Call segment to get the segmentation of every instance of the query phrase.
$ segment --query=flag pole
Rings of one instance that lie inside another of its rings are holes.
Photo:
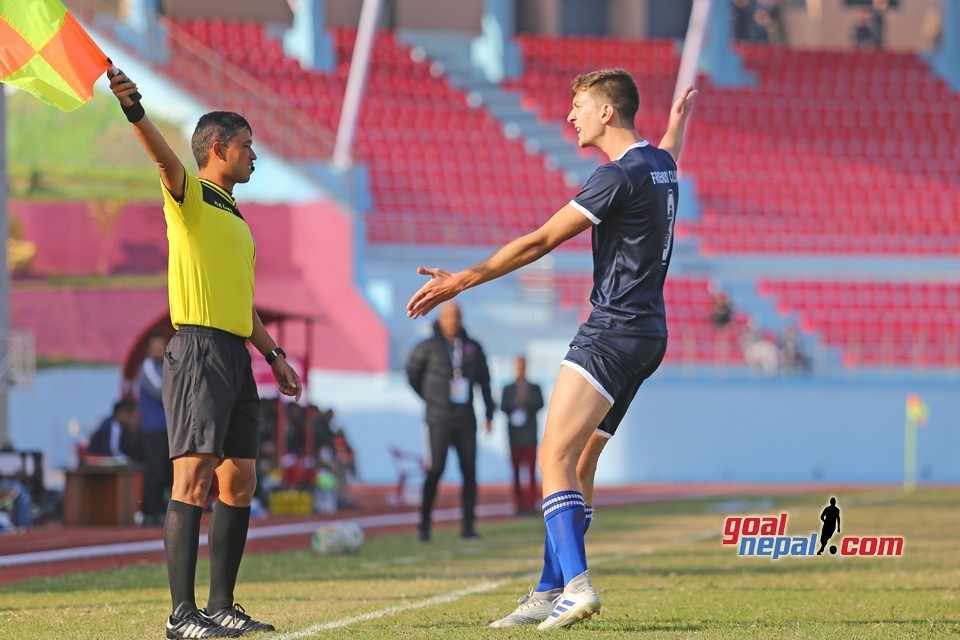
[[[381,4],[381,0],[363,0],[355,43],[350,66],[332,158],[332,165],[338,171],[345,171],[353,165],[352,144],[359,117],[364,88],[372,54]]]
[[[917,437],[917,423],[907,410],[905,420],[904,472],[904,490],[910,492],[914,490],[916,486]]]
[[[8,183],[7,176],[6,129],[6,97],[4,87],[0,86],[0,446],[9,443],[9,419],[8,398],[10,365],[9,361],[10,307],[8,260],[7,251],[7,240],[9,233],[7,206]]]
[[[926,427],[929,417],[929,409],[921,397],[916,394],[909,394],[906,399],[905,408],[904,472],[904,490],[908,492],[912,491],[916,488],[917,476],[917,453],[918,428]]]

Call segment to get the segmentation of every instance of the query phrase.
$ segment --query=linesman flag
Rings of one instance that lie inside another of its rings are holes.
[[[94,83],[110,66],[105,55],[59,0],[0,0],[0,81],[17,87],[31,94],[48,104],[64,111],[72,111],[92,99]]]
[[[916,394],[909,394],[906,400],[906,416],[908,421],[912,422],[921,428],[926,426],[929,418],[929,409],[926,403],[922,400],[920,396]]]

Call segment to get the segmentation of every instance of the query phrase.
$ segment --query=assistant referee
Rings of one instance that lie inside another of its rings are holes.
[[[273,625],[253,620],[234,599],[234,589],[245,544],[256,480],[259,426],[259,400],[252,372],[247,340],[266,358],[283,394],[301,398],[301,381],[263,325],[253,305],[256,244],[231,192],[236,184],[249,182],[256,158],[250,124],[237,113],[218,111],[202,116],[192,136],[192,150],[199,169],[196,176],[189,174],[143,110],[135,83],[114,67],[108,73],[113,91],[139,140],[160,171],[169,249],[168,282],[171,321],[177,331],[164,353],[163,394],[174,480],[163,533],[173,611],[166,624],[166,638],[238,637],[241,632],[275,631]],[[211,565],[210,594],[205,610],[198,610],[194,590],[202,507],[215,473],[220,491],[208,532]]]

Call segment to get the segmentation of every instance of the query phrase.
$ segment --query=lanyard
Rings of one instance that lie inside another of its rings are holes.
[[[458,378],[462,377],[463,351],[463,344],[461,338],[456,338],[453,342],[451,352],[450,352],[454,378]]]

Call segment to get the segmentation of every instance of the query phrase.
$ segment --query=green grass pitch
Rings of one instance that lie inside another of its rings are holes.
[[[960,638],[960,548],[960,489],[924,489],[908,495],[892,490],[837,495],[842,514],[842,536],[899,535],[906,541],[902,558],[855,557],[739,558],[735,548],[720,544],[725,515],[772,515],[789,512],[788,535],[819,533],[819,514],[830,495],[706,500],[600,509],[587,538],[591,573],[604,605],[600,615],[571,628],[545,633],[594,639],[765,638],[855,639]],[[491,629],[485,623],[509,613],[539,571],[543,525],[537,518],[485,524],[481,543],[461,543],[454,529],[440,530],[431,545],[416,544],[412,533],[369,538],[360,555],[323,557],[306,550],[246,557],[236,596],[254,617],[273,622],[281,629],[263,640],[312,638],[429,639],[527,638],[541,635],[535,628]],[[61,639],[161,638],[169,604],[163,565],[144,565],[124,569],[31,580],[0,587],[0,638]],[[207,563],[200,561],[197,592],[202,604],[206,595]]]

